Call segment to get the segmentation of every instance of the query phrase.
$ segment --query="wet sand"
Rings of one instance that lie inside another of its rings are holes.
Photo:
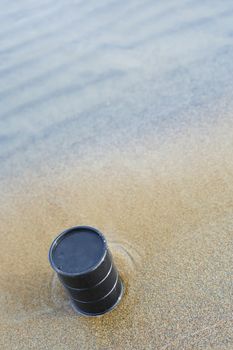
[[[0,288],[0,349],[85,349],[89,350],[156,349],[160,350],[201,349],[229,350],[233,348],[232,290],[233,240],[233,56],[232,36],[233,10],[231,1],[142,0],[120,1],[49,0],[43,1],[2,1],[0,5],[0,233],[1,257]],[[55,236],[61,231],[74,225],[91,225],[100,229],[106,236],[127,289],[121,303],[114,311],[99,318],[87,318],[76,315],[48,262],[48,249]]]
[[[21,179],[6,182],[1,190],[1,301],[1,348],[8,349],[209,349],[229,349],[233,348],[232,329],[232,317],[233,215],[233,131],[232,114],[219,116],[211,125],[194,125],[175,133],[171,131],[163,140],[149,137],[127,145],[123,151],[116,147],[105,152],[104,156],[94,152],[82,160],[74,162],[66,166],[58,165],[47,171],[25,173]],[[120,305],[110,313],[98,318],[90,318],[79,316],[71,309],[68,299],[49,265],[47,257],[49,247],[56,234],[69,226],[85,224],[96,226],[105,233],[126,287],[126,292]]]

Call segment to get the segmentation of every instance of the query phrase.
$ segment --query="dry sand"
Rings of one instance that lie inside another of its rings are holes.
[[[193,126],[176,134],[172,133],[166,142],[149,138],[136,147],[132,144],[123,152],[112,150],[105,154],[105,158],[98,158],[98,153],[66,168],[61,166],[44,174],[27,174],[21,180],[5,183],[1,198],[1,343],[1,349],[199,349],[233,349],[232,324],[233,208],[233,137],[232,118],[229,116],[201,129]],[[120,305],[110,313],[98,318],[90,318],[79,316],[71,309],[68,299],[48,263],[47,254],[52,240],[58,232],[69,226],[84,224],[96,226],[105,233],[126,287],[125,295]]]
[[[0,2],[0,237],[1,254],[0,291],[0,350],[29,349],[86,349],[90,350],[167,349],[233,349],[232,314],[233,224],[233,90],[232,1],[189,1],[185,0],[151,1],[134,0],[130,1],[86,1],[82,0],[4,1]],[[48,249],[55,236],[68,227],[82,224],[95,226],[105,233],[125,284],[126,291],[121,303],[113,312],[98,318],[81,317],[74,313],[65,294],[48,262]]]

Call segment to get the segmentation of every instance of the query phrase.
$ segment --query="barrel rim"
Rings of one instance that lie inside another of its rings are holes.
[[[67,229],[61,232],[53,241],[50,247],[49,252],[49,260],[50,264],[57,274],[64,276],[73,277],[85,276],[94,271],[101,265],[105,258],[107,254],[108,249],[106,240],[103,234],[97,229],[93,227],[89,226],[74,226],[72,227]],[[66,272],[63,271],[58,268],[55,263],[53,257],[53,253],[56,247],[62,239],[71,232],[73,231],[77,231],[78,230],[89,230],[99,235],[99,236],[102,240],[104,247],[103,251],[104,251],[103,255],[97,264],[86,270],[79,273],[75,272],[74,273]]]

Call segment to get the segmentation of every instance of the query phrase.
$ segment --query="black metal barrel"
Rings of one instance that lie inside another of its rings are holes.
[[[53,242],[50,248],[49,255],[49,260],[52,267],[57,273],[59,278],[69,295],[74,308],[80,313],[92,316],[99,315],[111,310],[117,305],[121,298],[123,293],[123,284],[113,261],[112,256],[107,246],[106,240],[101,232],[94,228],[87,226],[78,226],[69,229],[61,233]]]

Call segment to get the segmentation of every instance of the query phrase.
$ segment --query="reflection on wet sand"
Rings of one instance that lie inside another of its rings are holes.
[[[149,138],[141,143],[129,145],[125,151],[109,150],[104,157],[96,159],[94,153],[89,159],[74,163],[66,168],[54,168],[53,173],[29,174],[21,181],[10,183],[2,189],[1,208],[1,230],[6,233],[1,236],[2,265],[1,280],[1,327],[4,331],[4,348],[20,348],[102,349],[210,349],[213,343],[215,349],[227,349],[232,347],[232,260],[233,158],[232,119],[229,115],[203,130],[194,128],[170,137],[163,143]],[[51,242],[57,233],[68,227],[81,224],[89,224],[97,227],[105,233],[125,284],[126,290],[123,300],[116,310],[102,317],[94,318],[82,317],[74,313],[69,304],[68,299],[48,263],[47,254]]]

